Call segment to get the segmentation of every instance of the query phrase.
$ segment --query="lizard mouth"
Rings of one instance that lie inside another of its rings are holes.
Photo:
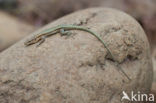
[[[25,42],[24,45],[27,46],[31,45],[33,43],[27,42]]]
[[[24,42],[24,45],[27,46],[32,45],[34,40],[31,40]]]

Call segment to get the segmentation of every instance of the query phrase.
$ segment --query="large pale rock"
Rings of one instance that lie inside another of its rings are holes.
[[[148,41],[143,30],[139,24],[131,17],[124,13],[116,10],[104,8],[93,8],[82,11],[77,12],[57,20],[14,45],[0,54],[0,102],[3,103],[121,103],[121,98],[123,89],[128,93],[132,91],[140,91],[146,93],[148,93],[151,87],[152,79],[153,75],[152,69],[152,65]],[[73,35],[67,38],[58,34],[48,38],[46,40],[43,44],[38,47],[35,45],[25,47],[24,42],[28,39],[32,37],[44,29],[56,26],[62,24],[72,24],[84,26],[88,27],[92,30],[99,34],[104,41],[115,57],[115,60],[109,57],[107,50],[104,48],[103,44],[90,34],[86,32],[81,31],[73,30]],[[121,67],[131,79],[131,82],[121,73],[115,65],[115,61],[119,61]]]

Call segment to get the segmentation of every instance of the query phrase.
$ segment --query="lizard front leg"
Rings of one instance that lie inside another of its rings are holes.
[[[40,46],[45,40],[46,38],[46,36],[42,36],[41,35],[40,40],[37,44],[36,47]]]
[[[70,36],[72,33],[69,31],[65,31],[64,29],[60,29],[60,32],[63,37],[65,35]]]

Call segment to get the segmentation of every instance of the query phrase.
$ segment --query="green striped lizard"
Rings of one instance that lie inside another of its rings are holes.
[[[46,38],[55,34],[60,33],[62,35],[66,35],[68,36],[72,33],[68,31],[71,30],[78,30],[87,32],[91,34],[97,38],[104,46],[114,61],[115,59],[113,55],[109,49],[106,45],[104,41],[102,40],[100,36],[97,36],[99,35],[88,28],[82,26],[70,25],[58,25],[58,26],[51,28],[44,30],[46,31],[41,32],[37,35],[31,39],[27,41],[24,43],[26,46],[31,46],[29,45],[36,44],[37,42],[37,46],[41,45],[45,40]],[[127,74],[123,71],[121,67],[120,67],[118,62],[115,62],[116,65],[122,73],[126,76],[128,80],[131,80]]]

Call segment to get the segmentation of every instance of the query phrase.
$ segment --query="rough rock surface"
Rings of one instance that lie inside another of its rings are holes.
[[[154,82],[156,82],[156,46],[155,49],[153,51],[152,57],[153,63],[154,75]],[[156,87],[155,86],[155,88],[156,88]]]
[[[93,8],[77,12],[57,20],[14,45],[0,54],[0,103],[120,103],[121,98],[123,90],[129,93],[129,91],[140,91],[145,93],[150,91],[153,75],[151,58],[150,54],[149,45],[147,38],[143,30],[139,24],[131,17],[124,13],[116,10],[105,8]],[[98,39],[86,32],[74,30],[71,32],[74,34],[69,37],[61,36],[58,34],[48,38],[46,40],[43,44],[38,47],[37,48],[35,44],[26,48],[23,43],[28,39],[32,37],[37,33],[47,28],[53,27],[61,24],[72,24],[84,26],[88,27],[92,30],[98,33],[104,41],[115,57],[115,60],[112,60],[109,56],[107,51],[104,47],[102,43],[97,40]],[[115,61],[119,61],[121,67],[131,79],[130,81],[121,73],[115,65]]]
[[[154,100],[156,100],[156,82],[153,82],[152,85],[151,92],[154,94],[155,98]],[[155,103],[156,103],[156,101],[154,102]]]
[[[35,29],[33,26],[28,24],[24,22],[22,22],[18,19],[1,11],[0,12],[0,51],[4,50],[5,49],[11,45],[27,35]]]

